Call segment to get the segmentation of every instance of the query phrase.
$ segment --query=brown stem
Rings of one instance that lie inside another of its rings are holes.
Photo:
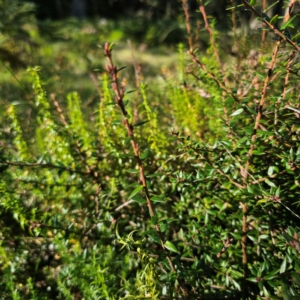
[[[279,37],[279,41],[277,42],[273,53],[272,58],[264,84],[261,94],[261,97],[255,122],[251,139],[251,144],[248,153],[248,158],[245,167],[241,171],[244,179],[244,183],[247,184],[249,172],[248,172],[254,149],[257,136],[257,131],[259,127],[263,112],[263,108],[265,103],[267,90],[269,84],[272,80],[272,76],[275,64],[279,50],[282,40],[284,40],[290,44],[298,51],[300,51],[300,49],[296,43],[286,37],[283,33],[278,30],[271,24],[259,13],[251,6],[244,0],[243,0],[244,6],[251,9],[256,15],[262,18],[264,24],[265,24]],[[247,271],[248,273],[247,266],[248,261],[247,252],[247,234],[248,230],[247,217],[248,209],[246,203],[242,202],[241,203],[243,214],[243,219],[242,230],[243,234],[242,241],[242,248],[243,258],[244,272],[243,276],[244,286],[244,291],[246,291],[246,285]],[[248,297],[246,292],[244,294],[244,298]]]
[[[263,24],[262,37],[262,50],[264,49],[265,45],[266,38],[267,32],[267,30],[265,30],[266,24]],[[262,10],[265,11],[267,7],[267,3],[266,2],[268,1],[264,0],[263,1]]]
[[[263,112],[263,107],[265,103],[266,96],[268,84],[270,83],[275,63],[281,42],[282,40],[278,41],[273,54],[271,63],[268,72],[266,79],[265,78],[263,89],[261,93],[261,99],[258,107],[258,111],[257,115],[255,119],[255,123],[251,140],[251,144],[248,153],[248,159],[245,166],[241,171],[244,178],[244,183],[247,184],[249,172],[248,172],[257,136],[257,131],[259,127]],[[243,263],[244,267],[243,282],[244,287],[243,290],[245,291],[244,297],[246,300],[247,294],[246,289],[247,281],[246,281],[248,270],[247,265],[248,261],[247,248],[247,235],[248,231],[247,216],[248,211],[247,204],[243,202],[241,202],[242,209],[243,213],[242,230],[243,234],[242,239],[242,243]]]
[[[200,7],[199,8],[204,20],[205,24],[205,28],[208,32],[210,37],[210,42],[212,46],[214,51],[214,55],[218,62],[218,64],[223,75],[225,76],[225,75],[222,62],[221,61],[216,43],[214,36],[213,31],[210,26],[208,20],[205,9],[204,5],[200,5]],[[226,84],[226,80],[224,78],[224,80]]]
[[[283,40],[290,44],[293,48],[299,52],[300,52],[300,48],[297,44],[297,43],[293,41],[289,38],[287,37],[273,25],[267,20],[266,20],[264,16],[260,13],[252,6],[245,0],[242,0],[245,7],[246,7],[253,11],[255,15],[261,18],[262,22],[268,26],[273,32],[276,35],[281,39],[279,40]]]
[[[133,125],[129,122],[128,117],[128,113],[125,107],[123,100],[125,93],[125,88],[124,84],[120,84],[118,78],[118,71],[116,66],[114,65],[112,57],[112,50],[107,42],[104,47],[104,53],[107,58],[109,63],[106,67],[107,70],[111,76],[112,80],[112,87],[116,95],[115,99],[117,104],[121,111],[123,116],[123,124],[127,131],[128,136],[131,138],[131,143],[134,153],[139,169],[139,173],[140,177],[139,179],[142,184],[145,195],[150,216],[152,217],[156,216],[155,210],[151,200],[149,191],[147,186],[145,173],[143,164],[142,160],[140,156],[139,146],[135,138],[134,133],[134,129]],[[160,226],[156,223],[155,228],[160,240],[163,250],[166,254],[166,258],[171,269],[176,275],[177,273],[170,256],[164,244],[164,236],[160,229]],[[180,288],[182,292],[185,296],[188,296],[188,292],[183,281],[177,276]]]
[[[191,34],[191,30],[190,17],[188,7],[187,0],[182,0],[182,4],[185,16],[186,22],[186,28],[188,36],[188,40],[190,49],[191,51],[193,48],[193,43]]]
[[[210,38],[210,42],[212,46],[214,51],[214,55],[218,62],[219,67],[223,76],[223,78],[225,86],[229,86],[227,77],[223,67],[223,65],[221,61],[217,45],[215,40],[213,31],[209,24],[205,8],[205,6],[201,4],[199,8],[204,20],[205,24],[205,28],[209,34]],[[225,122],[226,125],[229,130],[229,136],[233,138],[231,131],[228,113],[227,108],[225,104],[225,93],[224,90],[222,94],[223,110]]]
[[[232,11],[231,18],[233,29],[234,37],[235,43],[236,41],[236,33],[237,29],[236,16],[235,7],[234,9],[235,5],[234,0],[231,0],[231,4],[233,8],[232,7],[231,13]]]
[[[227,94],[231,97],[238,103],[239,103],[239,99],[233,94],[231,90],[227,88],[225,83],[221,82],[215,75],[214,73],[210,72],[206,66],[198,59],[193,51],[189,51],[189,54],[191,58],[200,68],[204,70],[207,75],[216,82],[219,87]]]

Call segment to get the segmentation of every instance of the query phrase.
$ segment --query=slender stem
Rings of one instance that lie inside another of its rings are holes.
[[[296,50],[300,52],[300,48],[297,44],[296,42],[289,38],[283,33],[279,30],[273,25],[260,13],[252,6],[245,0],[242,0],[245,7],[246,7],[253,11],[255,15],[261,18],[262,22],[268,26],[273,32],[276,35],[282,40],[286,41],[288,43]]]
[[[262,30],[262,50],[264,49],[265,45],[266,38],[267,32],[267,30],[265,30],[266,25],[267,24],[263,24],[263,28],[264,30]],[[266,10],[267,6],[266,0],[263,0],[262,9],[264,11]]]
[[[140,156],[139,146],[135,138],[133,125],[129,121],[128,117],[128,113],[125,107],[123,100],[125,93],[125,85],[119,83],[117,67],[114,65],[112,57],[112,51],[108,43],[106,43],[104,49],[105,56],[107,57],[109,64],[105,67],[111,76],[112,80],[112,87],[116,95],[115,99],[118,106],[122,113],[123,117],[123,124],[127,131],[128,136],[131,138],[131,143],[134,153],[139,169],[140,181],[143,187],[149,211],[150,216],[152,217],[156,216],[156,213],[150,197],[149,188],[148,190],[144,168],[142,160]],[[188,296],[188,292],[183,281],[178,277],[177,271],[174,266],[170,256],[164,244],[164,236],[160,228],[159,224],[155,224],[155,228],[160,240],[163,251],[166,253],[166,257],[169,265],[172,271],[177,275],[177,279],[182,293],[186,296]]]
[[[201,0],[201,4],[199,8],[204,20],[205,26],[205,28],[209,34],[210,38],[210,42],[213,48],[215,58],[216,58],[220,69],[223,76],[224,84],[227,88],[229,86],[228,79],[223,67],[219,53],[213,30],[212,29],[208,21],[208,20],[205,8]],[[226,126],[229,130],[229,135],[232,139],[233,137],[231,131],[229,119],[228,112],[227,108],[225,104],[225,98],[226,94],[223,90],[222,96],[223,108],[224,117]],[[235,35],[235,31],[234,29],[234,33]]]
[[[189,13],[187,0],[182,0],[182,4],[186,20],[186,28],[188,36],[188,40],[190,49],[191,51],[193,48],[193,42],[191,34],[191,28],[190,17]]]
[[[10,161],[6,161],[1,163],[10,166],[29,167],[38,167],[47,168],[58,169],[74,173],[85,175],[90,175],[90,173],[77,170],[78,169],[74,169],[58,165],[56,165],[49,163],[34,163],[18,162]]]

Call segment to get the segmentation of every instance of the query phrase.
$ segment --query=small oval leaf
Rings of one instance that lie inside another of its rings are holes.
[[[151,222],[154,226],[155,225],[158,223],[158,219],[157,215],[153,216],[151,218]]]
[[[149,157],[150,153],[150,149],[148,148],[141,154],[140,158],[143,160],[147,159]]]
[[[168,241],[166,241],[165,244],[164,244],[167,249],[173,252],[178,253],[179,253],[179,252],[176,247],[172,242]]]
[[[273,182],[268,179],[266,179],[265,182],[271,187],[276,187],[276,186]]]
[[[130,199],[136,195],[143,189],[143,185],[138,185],[132,192],[129,197],[129,199]]]
[[[285,257],[281,265],[280,270],[280,274],[284,273],[286,270],[287,261],[286,257]]]
[[[231,116],[235,116],[240,114],[244,111],[243,108],[241,108],[237,110],[230,115]]]

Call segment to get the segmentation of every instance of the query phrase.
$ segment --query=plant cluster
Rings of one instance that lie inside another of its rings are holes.
[[[199,9],[203,23],[194,27],[186,0],[182,2],[190,50],[186,53],[184,45],[179,45],[179,58],[176,69],[161,69],[159,80],[146,84],[142,68],[135,60],[133,84],[123,76],[124,67],[117,68],[114,58],[114,44],[105,43],[103,51],[107,61],[105,71],[89,73],[98,99],[88,105],[79,92],[47,93],[48,86],[42,80],[41,67],[31,67],[27,69],[32,91],[27,94],[27,106],[5,101],[2,116],[0,138],[0,179],[1,229],[0,255],[1,269],[0,296],[4,299],[296,299],[300,298],[299,235],[299,170],[300,150],[299,145],[300,123],[298,57],[300,49],[297,43],[298,34],[291,36],[289,30],[295,19],[292,13],[296,1],[289,1],[287,13],[283,18],[267,15],[268,9],[261,12],[253,1],[243,1],[243,6],[257,16],[263,29],[261,39],[253,46],[236,31],[236,7],[232,4],[229,10],[233,31],[231,56],[224,53],[214,21],[208,17],[205,6],[200,0]],[[197,53],[196,47],[202,25],[210,42],[206,53]]]

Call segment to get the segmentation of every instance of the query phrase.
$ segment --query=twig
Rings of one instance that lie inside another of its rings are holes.
[[[129,200],[127,201],[121,205],[116,208],[115,207],[115,211],[118,211],[127,206],[133,202],[135,201],[133,200]]]
[[[290,44],[293,48],[299,52],[300,52],[300,48],[297,44],[297,43],[292,41],[291,39],[287,37],[273,25],[260,13],[252,6],[246,1],[244,0],[242,0],[245,7],[246,7],[253,11],[255,15],[261,18],[262,22],[268,26],[274,33],[276,35],[282,40],[283,40]]]
[[[198,59],[193,51],[190,51],[188,52],[191,58],[199,67],[205,71],[210,78],[214,80],[223,91],[231,97],[238,103],[239,103],[239,99],[232,93],[232,91],[227,88],[225,84],[220,81],[215,75],[214,73],[210,72],[204,64]]]
[[[191,30],[190,17],[189,13],[187,0],[182,0],[182,4],[185,16],[186,22],[186,28],[188,36],[188,40],[190,49],[191,51],[193,48],[193,42],[191,34]]]
[[[257,136],[257,130],[258,130],[263,113],[263,108],[265,103],[267,90],[268,86],[271,81],[274,68],[277,57],[282,40],[284,40],[292,45],[296,50],[300,51],[300,48],[293,41],[289,39],[273,25],[266,20],[263,15],[257,12],[247,1],[243,0],[244,6],[251,9],[257,16],[261,18],[264,23],[277,35],[280,37],[276,44],[272,57],[271,61],[261,94],[261,97],[255,122],[251,139],[251,144],[249,148],[248,154],[248,158],[244,168],[241,169],[241,174],[243,178],[244,183],[247,184],[248,178],[250,162],[252,159],[253,152]],[[242,239],[242,248],[243,258],[244,272],[243,276],[244,294],[244,299],[247,296],[246,291],[246,281],[248,270],[247,263],[248,265],[247,242],[247,235],[248,229],[247,218],[248,210],[247,205],[244,201],[240,203],[242,207],[243,214],[242,229],[243,234]]]
[[[0,163],[8,165],[10,166],[27,167],[36,167],[49,168],[58,169],[74,173],[85,175],[90,175],[90,173],[86,172],[79,171],[79,170],[66,167],[49,163],[31,163],[17,162],[9,161],[5,161]]]
[[[151,217],[157,216],[154,207],[150,198],[150,193],[147,186],[145,173],[143,163],[140,154],[139,146],[135,138],[133,125],[130,122],[128,118],[128,113],[125,107],[123,100],[125,93],[125,84],[123,83],[120,85],[118,77],[118,73],[119,71],[113,62],[112,55],[112,45],[110,46],[107,42],[104,47],[104,53],[108,60],[108,64],[106,68],[112,79],[112,87],[116,95],[115,100],[117,105],[121,111],[123,118],[123,124],[126,129],[128,135],[131,139],[131,143],[134,153],[139,169],[139,179],[142,184],[146,199],[149,211]],[[177,275],[177,279],[182,293],[186,296],[189,294],[182,279],[180,279],[164,244],[164,237],[162,232],[161,232],[159,224],[155,224],[155,228],[160,240],[163,251],[166,253],[166,257],[169,265],[172,271]]]
[[[221,61],[217,45],[215,39],[213,31],[209,24],[205,8],[201,0],[201,4],[199,8],[204,20],[205,24],[205,28],[209,34],[210,40],[210,42],[213,48],[215,58],[216,58],[220,69],[223,76],[224,84],[224,85],[228,87],[229,85],[228,79],[223,67],[223,65]],[[233,140],[233,134],[232,134],[229,120],[228,111],[225,102],[225,91],[223,88],[222,98],[223,106],[223,110],[225,122],[226,126],[227,125],[229,131],[229,135]]]

